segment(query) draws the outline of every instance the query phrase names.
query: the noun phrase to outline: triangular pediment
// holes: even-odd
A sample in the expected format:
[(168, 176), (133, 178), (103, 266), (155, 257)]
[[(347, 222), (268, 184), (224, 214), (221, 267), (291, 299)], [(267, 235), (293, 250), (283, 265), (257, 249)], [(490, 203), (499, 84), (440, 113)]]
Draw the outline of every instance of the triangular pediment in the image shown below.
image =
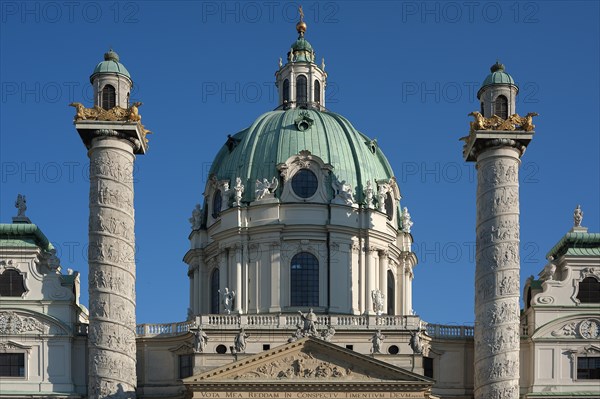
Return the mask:
[(379, 383), (385, 383), (432, 386), (433, 381), (427, 378), (368, 356), (353, 351), (322, 340), (309, 337), (263, 352), (206, 372), (189, 377), (183, 380), (184, 384), (189, 385), (234, 382), (242, 382), (246, 384), (259, 383), (318, 383), (364, 383), (368, 384)]

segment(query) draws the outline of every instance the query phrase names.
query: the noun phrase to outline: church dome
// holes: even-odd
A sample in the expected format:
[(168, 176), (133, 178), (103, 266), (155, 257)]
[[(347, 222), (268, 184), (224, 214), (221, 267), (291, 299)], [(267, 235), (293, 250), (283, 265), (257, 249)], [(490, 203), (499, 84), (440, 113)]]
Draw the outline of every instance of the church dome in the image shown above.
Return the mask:
[[(360, 204), (364, 199), (363, 192), (369, 179), (375, 188), (375, 181), (393, 178), (393, 172), (384, 154), (378, 147), (376, 142), (357, 130), (347, 119), (336, 113), (295, 108), (286, 110), (276, 110), (263, 114), (249, 127), (230, 137), (218, 153), (209, 172), (219, 180), (228, 179), (232, 182), (239, 176), (246, 188), (253, 188), (257, 179), (271, 178), (279, 175), (277, 165), (306, 150), (333, 167), (332, 174), (340, 181), (344, 181), (351, 186), (355, 198)], [(253, 189), (245, 189), (243, 201), (253, 202), (255, 194)]]
[(90, 77), (90, 81), (92, 82), (95, 75), (105, 73), (115, 73), (126, 77), (132, 79), (128, 71), (123, 64), (119, 62), (119, 55), (111, 49), (106, 53), (104, 55), (104, 61), (98, 63)]

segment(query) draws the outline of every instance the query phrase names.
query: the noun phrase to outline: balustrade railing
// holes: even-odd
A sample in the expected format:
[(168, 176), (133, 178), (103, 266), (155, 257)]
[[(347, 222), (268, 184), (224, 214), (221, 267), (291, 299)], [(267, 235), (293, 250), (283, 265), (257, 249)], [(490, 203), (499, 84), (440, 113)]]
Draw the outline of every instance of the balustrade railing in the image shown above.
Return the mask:
[(428, 324), (426, 327), (426, 331), (428, 335), (434, 338), (453, 339), (458, 339), (473, 338), (474, 332), (474, 327), (472, 326), (443, 325), (438, 324)]
[[(265, 328), (274, 329), (293, 330), (299, 325), (303, 325), (303, 319), (299, 314), (235, 315), (210, 314), (197, 316), (195, 320), (176, 323), (154, 324), (141, 324), (136, 327), (137, 336), (179, 335), (187, 333), (197, 322), (205, 331), (218, 329), (233, 330), (242, 328), (253, 329)], [(391, 316), (385, 315), (381, 316), (367, 315), (317, 315), (317, 323), (319, 327), (331, 326), (337, 330), (366, 330), (370, 329), (393, 330), (408, 330), (413, 331), (425, 329), (429, 336), (437, 338), (452, 339), (471, 339), (473, 335), (473, 326), (465, 326), (429, 324), (425, 323), (417, 316)]]

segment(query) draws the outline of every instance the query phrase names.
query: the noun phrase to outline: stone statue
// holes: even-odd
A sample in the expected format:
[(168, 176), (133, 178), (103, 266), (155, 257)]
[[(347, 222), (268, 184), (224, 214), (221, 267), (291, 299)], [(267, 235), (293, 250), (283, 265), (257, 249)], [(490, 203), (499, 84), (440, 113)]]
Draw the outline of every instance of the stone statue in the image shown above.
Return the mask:
[(232, 310), (234, 298), (235, 299), (236, 292), (232, 290), (230, 291), (226, 286), (222, 295), (220, 289), (218, 291), (222, 296), (222, 302), (224, 309), (227, 314), (230, 314)]
[(403, 209), (401, 218), (402, 222), (402, 228), (404, 232), (409, 233), (411, 232), (411, 229), (414, 223), (412, 222), (410, 214), (407, 207), (404, 207)]
[(336, 176), (333, 176), (332, 182), (332, 186), (335, 195), (334, 200), (335, 202), (350, 206), (354, 205), (355, 201), (353, 196), (352, 189), (351, 185), (347, 184), (345, 180), (339, 181)]
[(203, 353), (206, 348), (207, 342), (209, 339), (205, 332), (200, 328), (202, 327), (193, 327), (195, 328), (190, 328), (190, 330), (194, 335), (194, 352), (197, 353)]
[(241, 200), (243, 195), (244, 189), (244, 185), (242, 185), (242, 182), (240, 177), (236, 177), (236, 181), (235, 185), (233, 189), (234, 191), (234, 199), (233, 206), (237, 207), (241, 206)]
[(229, 183), (229, 181), (222, 182), (221, 186), (222, 206), (222, 210), (225, 210), (229, 208), (229, 203), (232, 193), (233, 195), (233, 191), (234, 190), (230, 189)]
[(300, 311), (298, 311), (304, 323), (302, 331), (304, 335), (316, 336), (317, 334), (316, 326), (315, 326), (318, 322), (317, 317), (312, 308), (310, 308), (308, 313), (304, 314)]
[(373, 310), (378, 316), (382, 315), (384, 308), (384, 300), (385, 298), (383, 293), (378, 289), (371, 291), (371, 296), (373, 303)]
[(260, 200), (273, 193), (277, 188), (279, 183), (277, 177), (273, 177), (270, 183), (265, 177), (262, 182), (258, 178), (256, 181), (256, 191), (255, 189), (256, 196), (256, 200)]
[(581, 225), (583, 218), (584, 215), (580, 205), (577, 205), (573, 215), (574, 223), (574, 227), (581, 227)]
[(242, 328), (240, 332), (237, 334), (235, 339), (234, 346), (236, 353), (241, 353), (245, 352), (246, 346), (246, 340), (249, 336), (250, 335), (246, 334), (245, 330)]
[(365, 194), (365, 202), (366, 204), (369, 209), (373, 209), (374, 207), (373, 202), (374, 192), (371, 180), (367, 180), (366, 187), (364, 192)]
[(54, 271), (58, 274), (59, 274), (61, 269), (60, 265), (60, 261), (56, 254), (56, 249), (52, 248), (48, 253), (47, 264), (49, 269)]
[(290, 52), (288, 54), (288, 60), (289, 62), (293, 62), (293, 50), (294, 49), (290, 48)]
[(378, 354), (382, 353), (381, 351), (383, 342), (385, 338), (385, 337), (381, 332), (380, 330), (376, 330), (378, 331), (372, 336), (370, 340), (372, 343), (372, 353), (374, 354)]
[(280, 69), (282, 67), (283, 63), (282, 64), (282, 59), (283, 58), (279, 57), (279, 63), (278, 64)]
[(329, 325), (327, 329), (323, 331), (322, 330), (321, 337), (322, 339), (328, 342), (332, 342), (331, 341), (336, 332), (334, 328), (330, 325)]
[(294, 342), (304, 337), (303, 329), (301, 325), (299, 324), (296, 326), (297, 328), (293, 335), (289, 338), (287, 342), (290, 343)]
[(378, 186), (377, 198), (378, 204), (378, 210), (381, 212), (385, 212), (385, 202), (386, 196), (390, 189), (390, 188), (389, 184), (385, 183), (380, 183)]
[(26, 196), (19, 193), (15, 202), (15, 207), (17, 208), (18, 212), (17, 217), (26, 217), (25, 212), (27, 209), (26, 200)]
[(326, 64), (325, 63), (324, 58), (322, 58), (321, 67), (321, 68), (324, 72)]
[(202, 222), (202, 212), (200, 204), (196, 204), (196, 206), (192, 212), (192, 216), (189, 220), (192, 230), (197, 230), (201, 228)]
[(411, 338), (409, 344), (412, 349), (414, 354), (422, 354), (423, 352), (423, 346), (421, 342), (420, 331), (416, 331), (418, 332), (411, 332)]
[(553, 279), (554, 274), (556, 270), (556, 265), (554, 262), (554, 257), (549, 255), (548, 260), (549, 262), (544, 268), (538, 275), (541, 281), (552, 281)]

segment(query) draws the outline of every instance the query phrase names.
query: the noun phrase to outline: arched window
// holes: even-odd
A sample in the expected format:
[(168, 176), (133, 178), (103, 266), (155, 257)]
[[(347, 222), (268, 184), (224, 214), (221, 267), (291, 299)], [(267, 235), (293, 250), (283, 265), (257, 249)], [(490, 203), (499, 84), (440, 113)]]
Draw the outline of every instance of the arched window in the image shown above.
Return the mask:
[(216, 219), (218, 218), (221, 210), (222, 204), (222, 198), (221, 191), (217, 189), (213, 196), (212, 211), (212, 216), (215, 220)]
[(306, 252), (300, 252), (293, 257), (291, 261), (291, 302), (291, 306), (319, 306), (319, 266), (318, 259), (310, 253)]
[(289, 102), (290, 98), (290, 87), (289, 80), (287, 79), (285, 79), (283, 83), (283, 101), (284, 103)]
[(392, 194), (388, 192), (386, 195), (385, 202), (384, 202), (386, 214), (390, 222), (393, 218), (394, 212), (394, 203), (393, 199)]
[(526, 301), (525, 306), (526, 304), (526, 309), (530, 307), (531, 307), (532, 293), (531, 287), (528, 287), (527, 292)]
[(296, 100), (298, 104), (298, 106), (306, 106), (307, 100), (307, 80), (305, 76), (301, 75), (297, 77), (296, 92)]
[(315, 79), (314, 84), (314, 102), (316, 103), (320, 103), (321, 93), (321, 86), (319, 81)]
[(210, 313), (214, 314), (218, 314), (220, 309), (219, 304), (220, 294), (219, 296), (220, 280), (219, 269), (215, 269), (211, 275), (210, 282), (211, 286), (210, 293), (211, 297), (210, 298)]
[(307, 169), (301, 169), (295, 173), (291, 181), (292, 187), (295, 194), (301, 198), (309, 198), (313, 196), (316, 192), (318, 187), (318, 180), (315, 174), (311, 170)]
[(5, 270), (0, 276), (0, 296), (7, 297), (21, 297), (26, 290), (24, 284), (23, 276), (19, 272), (15, 270)]
[(503, 119), (507, 119), (508, 117), (508, 101), (506, 97), (502, 95), (501, 95), (496, 98), (494, 105), (494, 114), (498, 116)]
[(111, 85), (106, 84), (102, 90), (101, 97), (102, 103), (102, 107), (106, 110), (110, 109), (116, 106), (116, 93), (115, 88)]
[(389, 269), (387, 272), (387, 315), (395, 315), (395, 308), (394, 304), (395, 300), (395, 281), (393, 273)]
[(482, 101), (480, 104), (480, 112), (483, 116), (484, 114), (484, 104)]
[(593, 277), (585, 277), (579, 284), (579, 288), (577, 298), (581, 303), (600, 303), (600, 282)]

